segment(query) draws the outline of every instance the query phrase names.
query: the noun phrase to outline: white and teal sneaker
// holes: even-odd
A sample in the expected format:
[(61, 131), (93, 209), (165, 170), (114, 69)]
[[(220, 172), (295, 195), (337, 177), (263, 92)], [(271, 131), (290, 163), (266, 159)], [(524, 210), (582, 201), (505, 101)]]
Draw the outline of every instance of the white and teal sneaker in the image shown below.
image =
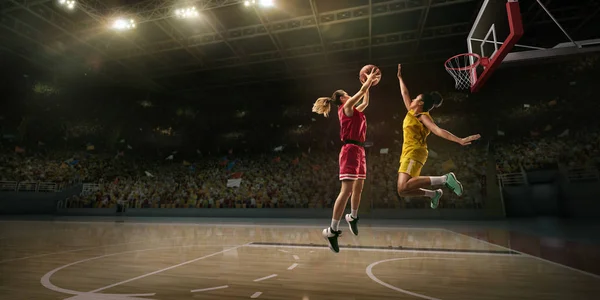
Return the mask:
[(448, 188), (452, 191), (458, 196), (461, 196), (463, 193), (463, 188), (462, 184), (458, 181), (454, 173), (450, 172), (451, 173), (446, 174), (447, 179), (445, 185)]
[(440, 189), (436, 190), (435, 191), (436, 194), (431, 200), (430, 208), (435, 209), (439, 206), (440, 200), (443, 195), (443, 191)]

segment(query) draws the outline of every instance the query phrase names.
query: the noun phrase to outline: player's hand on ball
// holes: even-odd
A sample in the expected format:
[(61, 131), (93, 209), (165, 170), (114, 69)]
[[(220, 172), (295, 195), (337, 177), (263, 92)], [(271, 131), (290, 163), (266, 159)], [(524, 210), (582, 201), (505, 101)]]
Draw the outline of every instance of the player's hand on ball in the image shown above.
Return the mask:
[(474, 135), (472, 135), (468, 137), (461, 139), (460, 144), (463, 146), (469, 145), (474, 141), (479, 139), (482, 137), (478, 134)]
[(377, 68), (373, 68), (369, 74), (368, 73), (368, 77), (370, 77), (377, 76), (379, 72), (379, 69)]
[[(371, 79), (373, 77), (378, 75), (379, 71), (379, 69), (375, 68), (374, 67), (368, 75), (367, 74), (367, 79)], [(375, 79), (374, 77), (373, 79)]]

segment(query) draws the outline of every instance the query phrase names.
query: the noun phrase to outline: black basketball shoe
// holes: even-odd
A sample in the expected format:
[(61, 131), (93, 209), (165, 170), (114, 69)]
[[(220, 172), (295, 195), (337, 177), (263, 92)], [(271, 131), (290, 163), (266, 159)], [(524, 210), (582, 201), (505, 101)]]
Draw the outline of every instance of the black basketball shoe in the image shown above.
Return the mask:
[(331, 250), (336, 253), (339, 253), (338, 237), (340, 236), (342, 232), (341, 230), (335, 231), (330, 227), (323, 230), (322, 233), (323, 236), (328, 243)]
[(358, 229), (357, 225), (359, 218), (353, 218), (351, 214), (346, 214), (345, 216), (345, 220), (346, 220), (349, 226), (351, 232), (356, 236), (358, 235)]

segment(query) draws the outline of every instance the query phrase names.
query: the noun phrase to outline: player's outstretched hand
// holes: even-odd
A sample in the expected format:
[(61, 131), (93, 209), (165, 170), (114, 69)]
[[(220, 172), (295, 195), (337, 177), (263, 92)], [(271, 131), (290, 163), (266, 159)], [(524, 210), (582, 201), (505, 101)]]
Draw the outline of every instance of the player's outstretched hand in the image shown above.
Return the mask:
[(481, 138), (481, 135), (477, 134), (476, 135), (472, 135), (467, 137), (460, 140), (460, 144), (463, 146), (470, 145), (472, 142)]
[(377, 76), (379, 73), (379, 69), (375, 68), (374, 67), (368, 75), (367, 73), (367, 78), (369, 79), (374, 76)]
[(398, 78), (402, 77), (401, 72), (401, 64), (398, 64), (398, 69), (397, 76)]
[(378, 78), (379, 75), (380, 77), (380, 70), (377, 68), (373, 68), (369, 74), (367, 74), (367, 80), (371, 80), (371, 82), (368, 88), (370, 88), (376, 80), (380, 80)]

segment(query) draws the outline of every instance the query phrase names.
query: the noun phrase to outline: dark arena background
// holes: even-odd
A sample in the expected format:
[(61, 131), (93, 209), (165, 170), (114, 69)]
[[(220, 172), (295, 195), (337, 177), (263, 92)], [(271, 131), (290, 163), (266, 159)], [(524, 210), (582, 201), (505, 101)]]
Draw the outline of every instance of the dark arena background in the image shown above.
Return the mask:
[[(0, 103), (0, 299), (362, 299), (598, 299), (600, 291), (600, 170), (600, 91), (600, 1), (592, 0), (157, 0), (1, 0), (0, 5), (0, 58), (2, 99)], [(341, 147), (339, 119), (334, 113), (327, 119), (310, 111), (316, 99), (342, 88), (352, 95), (360, 89), (359, 70), (369, 63), (381, 68), (381, 83), (370, 88), (366, 148), (367, 172), (360, 208), (360, 235), (354, 236), (342, 219), (339, 254), (331, 252), (321, 232), (331, 222), (333, 205), (340, 190), (338, 159)], [(403, 143), (403, 122), (406, 112), (396, 76), (398, 63), (413, 98), (422, 93), (440, 91), (445, 103), (430, 113), (438, 126), (462, 137), (479, 133), (483, 138), (466, 147), (431, 135), (428, 139), (429, 156), (421, 174), (429, 176), (455, 172), (465, 188), (461, 197), (446, 189), (438, 209), (430, 209), (430, 199), (397, 195), (399, 160)]]

